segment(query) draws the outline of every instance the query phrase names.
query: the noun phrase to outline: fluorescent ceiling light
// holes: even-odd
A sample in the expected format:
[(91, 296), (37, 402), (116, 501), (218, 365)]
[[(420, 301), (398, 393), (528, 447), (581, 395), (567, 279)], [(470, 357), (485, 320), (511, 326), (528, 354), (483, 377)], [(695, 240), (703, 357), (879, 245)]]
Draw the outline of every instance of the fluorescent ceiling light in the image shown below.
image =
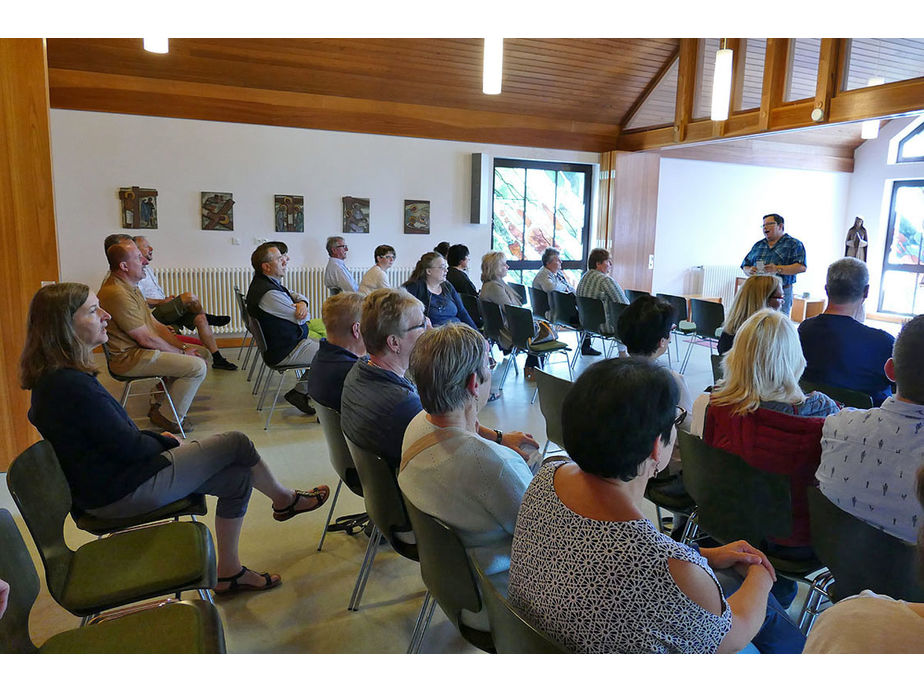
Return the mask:
[(727, 48), (718, 50), (716, 54), (711, 107), (711, 121), (723, 121), (728, 119), (732, 81), (732, 65), (733, 51)]
[(168, 53), (168, 38), (143, 38), (143, 44), (144, 50), (151, 52), (164, 54)]
[(483, 91), (486, 94), (501, 94), (503, 58), (503, 38), (484, 38), (484, 45)]

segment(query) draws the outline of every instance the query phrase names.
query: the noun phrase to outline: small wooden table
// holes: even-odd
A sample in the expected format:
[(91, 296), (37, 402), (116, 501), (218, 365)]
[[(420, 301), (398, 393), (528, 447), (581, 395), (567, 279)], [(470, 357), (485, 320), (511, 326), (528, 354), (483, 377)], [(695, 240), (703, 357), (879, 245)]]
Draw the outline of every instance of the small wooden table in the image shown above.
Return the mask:
[(820, 314), (825, 310), (827, 298), (813, 298), (811, 297), (793, 296), (793, 304), (790, 317), (795, 322), (800, 322)]

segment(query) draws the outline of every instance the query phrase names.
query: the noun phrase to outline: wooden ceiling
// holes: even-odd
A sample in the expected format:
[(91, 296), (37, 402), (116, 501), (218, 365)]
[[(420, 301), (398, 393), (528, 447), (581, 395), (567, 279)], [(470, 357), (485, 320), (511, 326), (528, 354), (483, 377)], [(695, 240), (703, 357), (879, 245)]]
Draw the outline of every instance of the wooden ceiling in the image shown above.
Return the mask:
[[(686, 39), (504, 39), (503, 93), (495, 96), (481, 93), (483, 39), (211, 39), (170, 39), (170, 53), (162, 55), (144, 52), (140, 39), (47, 39), (51, 107), (60, 108), (213, 120), (602, 152), (617, 149), (650, 149), (681, 143), (787, 129), (812, 124), (806, 116), (776, 118), (754, 113), (725, 128), (703, 123), (682, 124), (679, 137), (668, 125), (648, 134), (623, 133), (621, 126), (677, 57)], [(853, 129), (841, 132), (833, 129), (818, 134), (820, 145), (853, 148), (859, 144)]]

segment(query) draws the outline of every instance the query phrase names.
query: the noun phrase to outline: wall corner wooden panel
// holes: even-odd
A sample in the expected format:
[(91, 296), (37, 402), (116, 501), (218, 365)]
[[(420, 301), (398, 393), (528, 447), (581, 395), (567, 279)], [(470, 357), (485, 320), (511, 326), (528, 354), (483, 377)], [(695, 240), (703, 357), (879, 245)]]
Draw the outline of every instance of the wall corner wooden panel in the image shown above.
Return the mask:
[(0, 362), (3, 371), (0, 381), (0, 471), (5, 471), (14, 457), (40, 437), (28, 421), (29, 393), (20, 389), (18, 377), (18, 362), (23, 343), (29, 302), (43, 281), (57, 281), (59, 269), (54, 213), (49, 124), (49, 108), (45, 44), (43, 39), (0, 39), (0, 241), (4, 250), (0, 255)]
[(615, 190), (610, 233), (613, 267), (612, 274), (623, 288), (645, 291), (652, 291), (653, 271), (649, 269), (649, 256), (654, 254), (660, 169), (660, 154), (656, 152), (616, 152), (614, 166)]

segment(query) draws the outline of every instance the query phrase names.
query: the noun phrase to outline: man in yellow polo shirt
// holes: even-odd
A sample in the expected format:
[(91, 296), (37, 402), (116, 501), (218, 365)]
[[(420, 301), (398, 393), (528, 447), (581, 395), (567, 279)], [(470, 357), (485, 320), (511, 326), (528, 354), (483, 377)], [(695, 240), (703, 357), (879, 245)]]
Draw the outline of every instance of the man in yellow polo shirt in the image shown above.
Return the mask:
[[(179, 421), (183, 420), (200, 385), (207, 375), (206, 356), (180, 340), (168, 328), (153, 317), (137, 285), (143, 275), (141, 253), (132, 241), (128, 240), (112, 245), (107, 251), (110, 273), (101, 286), (98, 294), (101, 307), (112, 316), (107, 328), (111, 358), (110, 368), (118, 375), (137, 376), (157, 375), (168, 379), (167, 387), (174, 404)], [(152, 423), (162, 429), (175, 434), (180, 434), (179, 422), (174, 420), (172, 411), (160, 412), (160, 404), (153, 404), (148, 415)], [(187, 422), (183, 428), (188, 432), (192, 429)]]

